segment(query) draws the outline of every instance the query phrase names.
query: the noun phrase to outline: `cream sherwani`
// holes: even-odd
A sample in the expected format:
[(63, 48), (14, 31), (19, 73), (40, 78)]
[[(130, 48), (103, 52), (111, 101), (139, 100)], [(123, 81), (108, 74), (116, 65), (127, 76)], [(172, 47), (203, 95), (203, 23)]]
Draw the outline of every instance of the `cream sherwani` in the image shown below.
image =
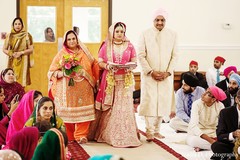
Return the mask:
[(198, 147), (202, 149), (210, 149), (211, 145), (208, 141), (205, 140), (200, 137), (202, 134), (206, 134), (210, 137), (215, 138), (216, 136), (216, 129), (218, 122), (219, 115), (220, 111), (224, 108), (224, 105), (220, 102), (216, 102), (211, 106), (209, 107), (205, 105), (201, 99), (199, 99), (192, 103), (191, 118), (188, 128), (188, 131), (187, 144), (193, 147)]
[[(177, 57), (176, 42), (176, 33), (166, 28), (164, 28), (160, 31), (153, 27), (143, 32), (139, 39), (138, 58), (142, 70), (141, 75), (141, 98), (139, 115), (147, 117), (161, 117), (166, 115), (169, 116), (170, 112), (175, 110), (175, 104), (173, 78), (173, 71), (176, 64)], [(170, 72), (171, 76), (162, 81), (156, 81), (148, 74), (151, 70), (165, 72)], [(159, 118), (158, 121), (162, 121)]]

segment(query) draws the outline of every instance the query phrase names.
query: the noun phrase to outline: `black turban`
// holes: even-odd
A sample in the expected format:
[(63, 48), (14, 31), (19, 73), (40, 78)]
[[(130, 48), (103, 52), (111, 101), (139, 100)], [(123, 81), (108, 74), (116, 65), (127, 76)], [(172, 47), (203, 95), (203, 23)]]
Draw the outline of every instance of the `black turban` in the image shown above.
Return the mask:
[(185, 73), (183, 76), (183, 79), (185, 83), (191, 87), (195, 87), (199, 85), (199, 81), (197, 77), (193, 74), (188, 72), (189, 73)]

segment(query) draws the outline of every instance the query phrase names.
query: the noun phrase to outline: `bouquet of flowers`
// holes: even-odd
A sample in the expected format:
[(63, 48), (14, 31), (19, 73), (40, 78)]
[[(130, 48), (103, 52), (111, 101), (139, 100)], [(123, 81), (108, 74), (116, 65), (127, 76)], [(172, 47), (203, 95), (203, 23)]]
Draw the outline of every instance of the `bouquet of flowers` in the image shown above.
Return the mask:
[(82, 67), (81, 65), (80, 67), (80, 59), (73, 54), (72, 55), (68, 54), (64, 55), (63, 54), (63, 58), (60, 62), (60, 66), (61, 66), (63, 71), (66, 75), (70, 77), (69, 81), (68, 86), (74, 86), (74, 82), (73, 78), (76, 74)]

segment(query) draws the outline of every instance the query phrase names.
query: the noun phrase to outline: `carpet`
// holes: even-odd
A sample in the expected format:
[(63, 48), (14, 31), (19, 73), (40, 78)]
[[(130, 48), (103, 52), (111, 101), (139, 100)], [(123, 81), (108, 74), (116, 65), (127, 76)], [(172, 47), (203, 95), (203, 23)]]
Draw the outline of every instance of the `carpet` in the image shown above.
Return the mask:
[(68, 150), (71, 152), (72, 156), (72, 160), (86, 160), (91, 157), (90, 156), (76, 141), (72, 141), (68, 143)]
[(155, 143), (150, 143), (146, 141), (146, 137), (142, 135), (141, 136), (141, 142), (143, 143), (141, 146), (133, 148), (119, 148), (113, 147), (105, 143), (98, 143), (94, 141), (90, 141), (86, 144), (81, 145), (86, 151), (89, 155), (93, 156), (94, 155), (103, 155), (107, 154), (118, 155), (124, 158), (124, 160), (178, 160), (178, 158), (177, 158)]
[[(180, 154), (175, 151), (167, 145), (161, 141), (155, 138), (154, 138), (153, 142), (168, 152), (180, 160), (188, 160)], [(139, 131), (140, 133), (146, 137), (146, 133), (140, 130)]]

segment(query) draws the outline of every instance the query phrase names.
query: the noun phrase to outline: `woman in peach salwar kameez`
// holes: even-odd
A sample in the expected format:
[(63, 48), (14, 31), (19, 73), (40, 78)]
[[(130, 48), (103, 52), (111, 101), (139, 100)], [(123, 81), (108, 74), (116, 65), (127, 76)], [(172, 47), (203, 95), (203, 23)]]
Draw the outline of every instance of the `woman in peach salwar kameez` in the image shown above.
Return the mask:
[[(51, 92), (53, 96), (56, 107), (56, 112), (58, 116), (62, 118), (65, 124), (67, 134), (69, 141), (75, 140), (79, 143), (87, 143), (87, 135), (89, 131), (89, 126), (91, 121), (95, 120), (94, 101), (94, 88), (99, 76), (99, 68), (98, 63), (90, 53), (86, 47), (79, 40), (76, 33), (72, 30), (70, 30), (65, 33), (63, 47), (54, 58), (50, 67), (48, 75), (50, 82), (50, 86)], [(74, 75), (70, 76), (74, 81), (74, 86), (69, 86), (70, 77), (66, 75), (62, 68), (64, 68), (59, 64), (65, 59), (64, 56), (71, 56), (77, 58), (79, 64), (82, 68)]]
[[(141, 145), (138, 135), (134, 112), (133, 101), (132, 97), (133, 93), (134, 81), (133, 75), (131, 70), (136, 67), (136, 53), (133, 45), (126, 39), (125, 34), (126, 28), (125, 23), (119, 22), (112, 25), (109, 29), (109, 35), (106, 40), (102, 45), (99, 51), (99, 66), (104, 70), (102, 76), (100, 87), (97, 95), (96, 104), (96, 109), (103, 111), (99, 124), (96, 135), (95, 139), (99, 142), (105, 142), (115, 147), (136, 147)], [(133, 62), (134, 65), (130, 67), (124, 68), (117, 67), (116, 64), (124, 65), (129, 62)], [(115, 65), (111, 64), (115, 62)]]

